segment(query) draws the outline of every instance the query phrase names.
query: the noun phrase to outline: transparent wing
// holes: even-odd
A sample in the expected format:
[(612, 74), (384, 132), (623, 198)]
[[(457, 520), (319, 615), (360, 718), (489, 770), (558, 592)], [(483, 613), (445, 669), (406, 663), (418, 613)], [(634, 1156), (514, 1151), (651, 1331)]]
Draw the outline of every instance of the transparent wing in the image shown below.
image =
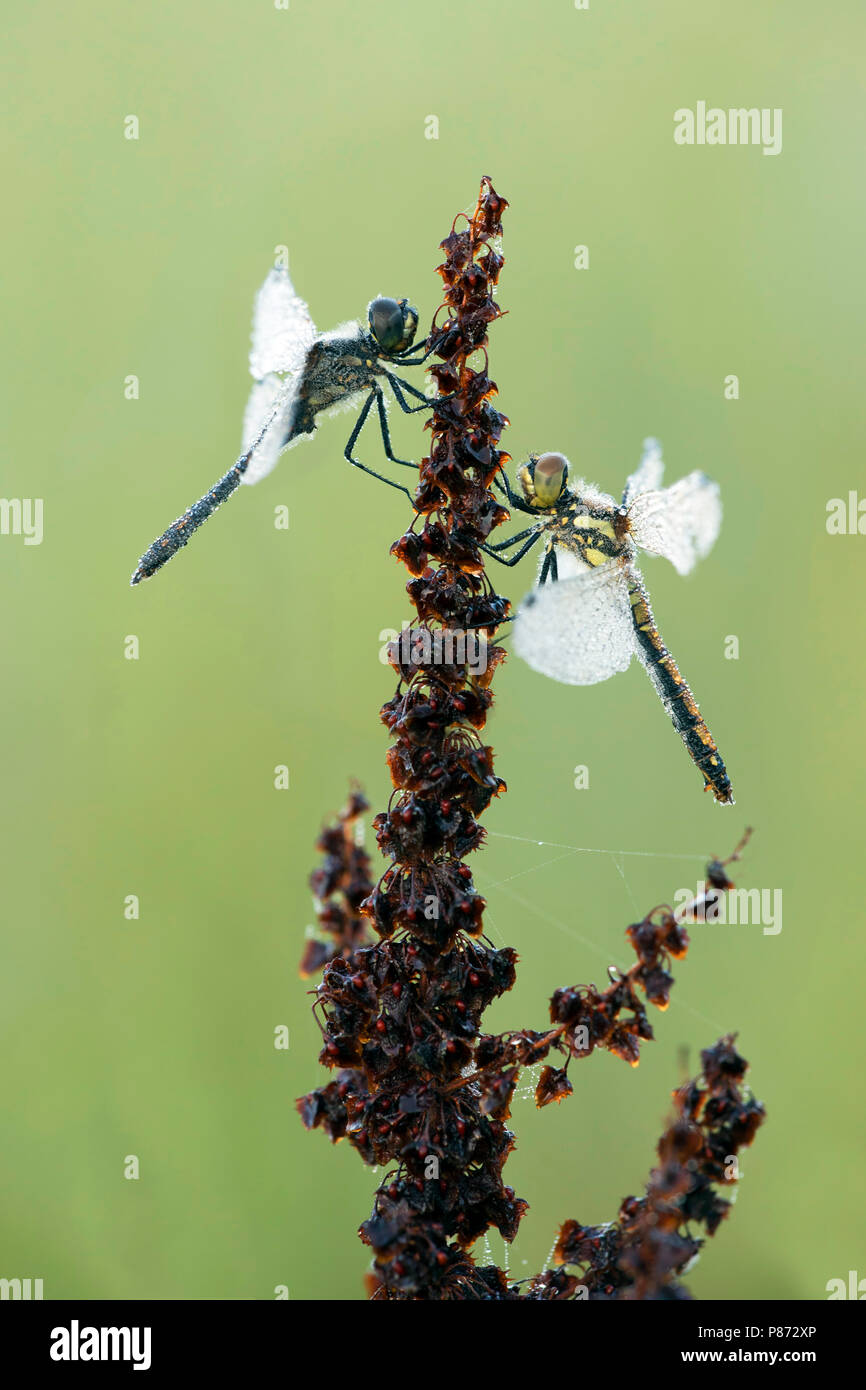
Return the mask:
[(281, 452), (286, 448), (298, 378), (292, 377), (287, 382), (272, 374), (253, 385), (245, 412), (242, 437), (242, 454), (251, 451), (248, 465), (242, 479), (245, 484), (256, 484), (273, 469)]
[(642, 492), (628, 508), (631, 536), (636, 545), (646, 551), (667, 558), (681, 574), (689, 573), (697, 560), (708, 553), (719, 534), (722, 512), (718, 485), (701, 472), (693, 472), (666, 489)]
[(272, 372), (287, 373), (298, 372), (303, 364), (306, 354), (316, 337), (316, 330), (307, 305), (296, 293), (287, 270), (275, 267), (271, 269), (255, 299), (249, 364), (252, 376), (259, 381)]
[(627, 668), (635, 648), (626, 570), (621, 562), (613, 561), (597, 568), (587, 569), (579, 575), (543, 585), (529, 592), (518, 612), (513, 633), (515, 650), (533, 669), (560, 682), (577, 685), (595, 684)]
[(643, 451), (637, 470), (628, 477), (623, 498), (623, 505), (628, 507), (635, 498), (641, 494), (661, 487), (664, 467), (660, 442), (656, 439), (649, 436), (643, 443)]

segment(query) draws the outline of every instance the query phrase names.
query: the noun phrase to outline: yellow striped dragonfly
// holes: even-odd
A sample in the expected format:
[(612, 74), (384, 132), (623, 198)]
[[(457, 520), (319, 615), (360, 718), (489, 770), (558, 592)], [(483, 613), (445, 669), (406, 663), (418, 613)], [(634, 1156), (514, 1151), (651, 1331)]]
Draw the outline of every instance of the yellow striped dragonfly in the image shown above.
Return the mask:
[(516, 472), (521, 491), (514, 490), (503, 473), (500, 485), (514, 509), (533, 517), (533, 524), (505, 541), (484, 546), (486, 552), (504, 564), (513, 565), (542, 538), (545, 543), (536, 588), (526, 597), (517, 614), (514, 631), (514, 649), (534, 670), (566, 684), (587, 685), (598, 683), (627, 668), (634, 655), (643, 664), (674, 725), (717, 803), (733, 805), (732, 787), (721, 756), (691, 692), (659, 634), (645, 584), (635, 560), (638, 549), (667, 558), (682, 575), (712, 548), (721, 527), (721, 507), (718, 485), (697, 471), (662, 489), (662, 452), (656, 439), (646, 439), (639, 467), (628, 479), (621, 503), (584, 481), (568, 485), (569, 461), (559, 452), (532, 456)]

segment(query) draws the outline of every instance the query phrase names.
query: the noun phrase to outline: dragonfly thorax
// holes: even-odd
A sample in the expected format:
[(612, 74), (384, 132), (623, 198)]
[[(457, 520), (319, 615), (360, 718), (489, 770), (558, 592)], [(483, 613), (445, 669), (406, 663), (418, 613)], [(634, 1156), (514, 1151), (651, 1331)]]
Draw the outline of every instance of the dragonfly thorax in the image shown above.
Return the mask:
[(632, 545), (627, 534), (617, 525), (618, 516), (616, 507), (599, 502), (595, 499), (591, 502), (570, 489), (566, 489), (558, 503), (553, 516), (545, 523), (548, 544), (570, 554), (586, 565), (594, 567), (629, 553)]

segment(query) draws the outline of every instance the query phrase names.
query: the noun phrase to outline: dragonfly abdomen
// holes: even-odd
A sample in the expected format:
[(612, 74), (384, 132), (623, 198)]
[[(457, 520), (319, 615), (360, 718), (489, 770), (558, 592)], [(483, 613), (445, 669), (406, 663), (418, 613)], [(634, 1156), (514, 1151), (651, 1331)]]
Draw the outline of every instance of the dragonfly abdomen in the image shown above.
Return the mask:
[(728, 774), (716, 744), (704, 720), (694, 697), (662, 639), (655, 621), (646, 590), (634, 577), (629, 584), (630, 601), (639, 654), (668, 712), (690, 755), (704, 778), (705, 786), (711, 789), (716, 800), (723, 804), (733, 804), (734, 799)]
[(211, 490), (190, 507), (152, 544), (141, 558), (130, 582), (135, 585), (152, 576), (189, 541), (191, 537), (222, 503), (228, 499), (239, 487), (249, 460), (248, 452), (215, 484)]

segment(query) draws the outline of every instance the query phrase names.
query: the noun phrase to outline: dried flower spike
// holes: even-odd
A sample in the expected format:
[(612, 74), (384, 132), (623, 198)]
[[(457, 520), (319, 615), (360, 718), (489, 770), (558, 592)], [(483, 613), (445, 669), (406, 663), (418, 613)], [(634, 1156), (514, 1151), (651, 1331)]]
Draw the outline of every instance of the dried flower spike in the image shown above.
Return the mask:
[[(327, 957), (314, 1005), (324, 1041), (319, 1058), (337, 1077), (297, 1102), (304, 1124), (350, 1143), (366, 1163), (387, 1169), (360, 1234), (374, 1256), (367, 1287), (372, 1298), (396, 1300), (516, 1300), (667, 1296), (694, 1240), (680, 1231), (686, 1209), (711, 1233), (726, 1210), (714, 1194), (720, 1146), (750, 1142), (764, 1112), (739, 1094), (741, 1071), (729, 1038), (704, 1054), (705, 1080), (678, 1094), (688, 1160), (673, 1131), (644, 1199), (622, 1210), (615, 1240), (569, 1222), (559, 1237), (559, 1268), (515, 1284), (495, 1265), (478, 1267), (469, 1249), (491, 1227), (512, 1242), (527, 1205), (504, 1180), (503, 1168), (515, 1141), (506, 1123), (521, 1070), (555, 1055), (559, 1066), (544, 1065), (535, 1090), (539, 1107), (565, 1099), (573, 1091), (567, 1068), (601, 1047), (637, 1065), (640, 1042), (653, 1036), (643, 999), (664, 1010), (673, 983), (669, 965), (685, 956), (689, 941), (682, 922), (694, 907), (655, 909), (626, 933), (638, 959), (627, 972), (612, 971), (608, 988), (585, 985), (559, 989), (552, 995), (549, 1026), (495, 1035), (480, 1033), (485, 1007), (513, 987), (517, 955), (511, 948), (495, 949), (483, 936), (484, 903), (465, 858), (484, 843), (479, 816), (504, 787), (481, 735), (493, 701), (492, 678), (505, 653), (488, 642), (510, 609), (485, 576), (481, 546), (508, 515), (490, 488), (507, 455), (497, 447), (507, 420), (491, 404), (497, 388), (487, 375), (487, 332), (501, 312), (493, 294), (503, 262), (498, 246), (505, 203), (485, 177), (474, 215), (442, 241), (445, 321), (432, 329), (427, 345), (437, 357), (430, 452), (421, 465), (413, 526), (391, 549), (412, 575), (407, 589), (418, 620), (389, 651), (398, 687), (380, 714), (393, 739), (387, 759), (395, 789), (387, 809), (374, 818), (377, 841), (390, 865), (360, 901), (369, 866), (350, 830), (362, 804), (357, 796), (339, 822), (319, 840), (326, 862), (313, 877), (321, 924), (333, 939), (318, 950)], [(656, 1241), (657, 1216), (680, 1197), (685, 1204), (670, 1212), (670, 1241)], [(723, 865), (714, 860), (707, 873), (713, 895), (731, 887)], [(370, 921), (376, 939), (363, 939), (360, 913)], [(483, 633), (482, 656), (467, 640)], [(311, 974), (316, 953), (309, 948), (303, 963)], [(565, 1265), (585, 1267), (585, 1284)]]

